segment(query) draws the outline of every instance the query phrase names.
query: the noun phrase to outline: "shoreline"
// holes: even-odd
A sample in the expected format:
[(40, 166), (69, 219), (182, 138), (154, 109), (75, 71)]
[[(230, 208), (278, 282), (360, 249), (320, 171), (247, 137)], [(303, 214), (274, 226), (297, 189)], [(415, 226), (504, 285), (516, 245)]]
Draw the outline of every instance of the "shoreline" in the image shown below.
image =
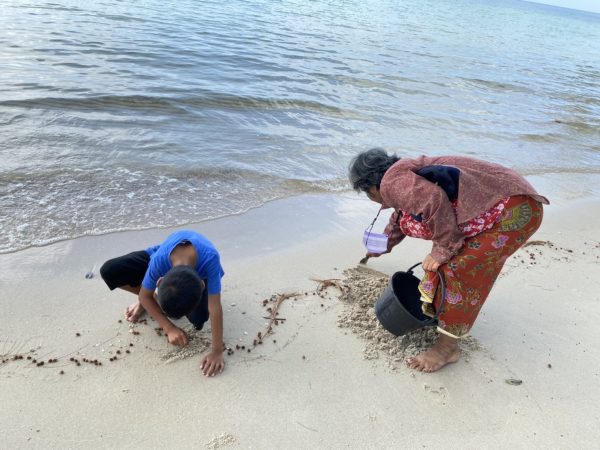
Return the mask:
[[(582, 169), (582, 172), (576, 174), (578, 178), (574, 179), (570, 176), (575, 174), (571, 172), (548, 172), (527, 175), (526, 178), (537, 190), (550, 199), (552, 206), (565, 206), (572, 202), (591, 201), (600, 197), (600, 188), (596, 187), (595, 181), (598, 177), (598, 173)], [(272, 203), (280, 202), (284, 205), (291, 203), (296, 199), (301, 203), (307, 199), (325, 197), (348, 196), (361, 200), (360, 196), (350, 189), (341, 191), (321, 192), (298, 192), (294, 194), (269, 200), (258, 206), (252, 206), (239, 212), (229, 213), (199, 221), (192, 220), (176, 225), (167, 225), (159, 227), (135, 228), (127, 228), (87, 233), (69, 237), (59, 237), (43, 243), (32, 243), (25, 247), (16, 248), (0, 251), (0, 257), (34, 248), (42, 248), (66, 241), (89, 237), (97, 237), (122, 233), (138, 232), (140, 233), (155, 230), (165, 230), (168, 234), (169, 230), (191, 227), (199, 227), (203, 224), (224, 220), (246, 214), (253, 210), (263, 208)]]
[[(0, 280), (5, 300), (0, 305), (0, 352), (14, 351), (59, 360), (39, 368), (25, 360), (0, 364), (0, 388), (3, 393), (0, 427), (10, 448), (113, 448), (117, 447), (224, 448), (398, 448), (506, 448), (590, 448), (600, 435), (591, 425), (600, 419), (600, 409), (590, 400), (600, 395), (600, 355), (594, 343), (599, 341), (596, 282), (600, 275), (597, 229), (600, 205), (596, 199), (553, 201), (534, 240), (553, 242), (555, 246), (533, 246), (521, 250), (507, 264), (471, 333), (481, 348), (465, 353), (460, 361), (434, 374), (421, 374), (391, 360), (383, 349), (374, 349), (350, 328), (340, 328), (339, 321), (348, 309), (332, 288), (322, 297), (314, 294), (318, 279), (343, 279), (345, 269), (354, 268), (363, 255), (362, 232), (377, 212), (377, 206), (355, 193), (305, 196), (279, 200), (245, 213), (190, 227), (206, 235), (219, 249), (225, 271), (223, 297), (226, 344), (235, 350), (222, 374), (209, 380), (199, 374), (200, 354), (168, 360), (174, 349), (155, 331), (151, 321), (131, 327), (121, 317), (125, 306), (136, 299), (128, 293), (108, 290), (96, 271), (106, 259), (160, 242), (173, 229), (159, 229), (90, 236), (0, 256)], [(408, 238), (390, 255), (370, 260), (367, 267), (388, 274), (408, 268), (428, 251), (430, 243)], [(280, 314), (286, 319), (263, 344), (241, 352), (234, 345), (251, 345), (253, 336), (265, 327), (263, 300), (285, 293), (302, 294), (281, 304)], [(102, 360), (103, 366), (75, 365), (70, 358)], [(520, 387), (507, 384), (506, 379), (522, 379)], [(94, 267), (95, 278), (85, 280), (85, 273)], [(386, 220), (382, 217), (375, 226), (383, 228)], [(207, 329), (198, 338), (210, 336)]]

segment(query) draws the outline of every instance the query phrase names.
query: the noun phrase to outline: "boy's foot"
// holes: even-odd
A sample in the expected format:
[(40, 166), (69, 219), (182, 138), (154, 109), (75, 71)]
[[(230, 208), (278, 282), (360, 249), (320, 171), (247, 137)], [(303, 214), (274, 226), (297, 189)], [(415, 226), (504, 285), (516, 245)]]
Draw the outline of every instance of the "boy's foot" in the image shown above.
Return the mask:
[(127, 321), (132, 322), (137, 322), (140, 317), (145, 313), (145, 310), (139, 301), (135, 303), (128, 306), (125, 311), (125, 317)]
[(446, 365), (458, 361), (460, 355), (460, 351), (458, 346), (457, 339), (441, 334), (440, 333), (438, 341), (432, 348), (414, 357), (407, 358), (406, 363), (410, 368), (425, 372), (434, 372), (440, 369)]

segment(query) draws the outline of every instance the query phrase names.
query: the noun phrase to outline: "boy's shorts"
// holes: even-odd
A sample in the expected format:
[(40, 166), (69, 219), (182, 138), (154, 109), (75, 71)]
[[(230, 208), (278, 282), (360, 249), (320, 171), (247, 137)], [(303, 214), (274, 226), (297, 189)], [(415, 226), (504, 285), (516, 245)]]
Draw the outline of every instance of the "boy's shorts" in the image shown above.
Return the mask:
[[(118, 287), (127, 286), (136, 287), (140, 287), (150, 263), (150, 255), (144, 250), (130, 253), (123, 256), (111, 259), (104, 263), (100, 270), (100, 274), (111, 291)], [(205, 287), (200, 302), (185, 316), (194, 326), (197, 330), (201, 330), (205, 322), (209, 319), (208, 302), (208, 293)]]
[(111, 291), (118, 287), (127, 286), (136, 287), (140, 286), (150, 263), (150, 256), (145, 250), (133, 252), (117, 258), (111, 259), (104, 263), (100, 270), (100, 274)]

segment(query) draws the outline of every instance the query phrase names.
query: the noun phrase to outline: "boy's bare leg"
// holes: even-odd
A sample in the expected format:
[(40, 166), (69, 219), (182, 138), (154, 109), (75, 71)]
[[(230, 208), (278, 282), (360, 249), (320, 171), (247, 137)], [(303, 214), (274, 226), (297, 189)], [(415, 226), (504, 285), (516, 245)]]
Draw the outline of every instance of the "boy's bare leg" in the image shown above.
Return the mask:
[[(124, 314), (127, 321), (132, 322), (137, 322), (141, 316), (145, 313), (145, 310), (138, 300), (137, 302), (133, 303), (127, 307)], [(140, 286), (136, 286), (124, 285), (119, 288), (137, 295), (135, 296), (139, 295), (140, 290)]]

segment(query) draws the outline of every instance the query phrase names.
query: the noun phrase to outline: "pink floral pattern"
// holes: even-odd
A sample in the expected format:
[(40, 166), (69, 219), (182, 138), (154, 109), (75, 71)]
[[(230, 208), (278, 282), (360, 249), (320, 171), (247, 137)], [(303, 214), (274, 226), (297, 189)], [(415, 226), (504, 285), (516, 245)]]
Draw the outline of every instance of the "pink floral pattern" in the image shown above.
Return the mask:
[(432, 291), (434, 287), (433, 283), (430, 281), (426, 281), (421, 284), (422, 288), (429, 292), (430, 291)]
[(504, 235), (498, 235), (497, 237), (491, 244), (494, 248), (498, 249), (504, 247), (509, 238), (508, 236)]
[(446, 294), (446, 301), (451, 304), (457, 304), (461, 302), (462, 300), (462, 295), (458, 292), (453, 292), (447, 289)]
[[(476, 217), (464, 223), (458, 224), (459, 228), (466, 237), (473, 237), (482, 232), (490, 229), (502, 219), (502, 215), (510, 198), (505, 198), (497, 203), (490, 209)], [(433, 238), (433, 234), (425, 223), (417, 220), (411, 214), (403, 214), (399, 222), (399, 226), (402, 232), (407, 236), (429, 240)], [(456, 201), (452, 205), (456, 210)]]

